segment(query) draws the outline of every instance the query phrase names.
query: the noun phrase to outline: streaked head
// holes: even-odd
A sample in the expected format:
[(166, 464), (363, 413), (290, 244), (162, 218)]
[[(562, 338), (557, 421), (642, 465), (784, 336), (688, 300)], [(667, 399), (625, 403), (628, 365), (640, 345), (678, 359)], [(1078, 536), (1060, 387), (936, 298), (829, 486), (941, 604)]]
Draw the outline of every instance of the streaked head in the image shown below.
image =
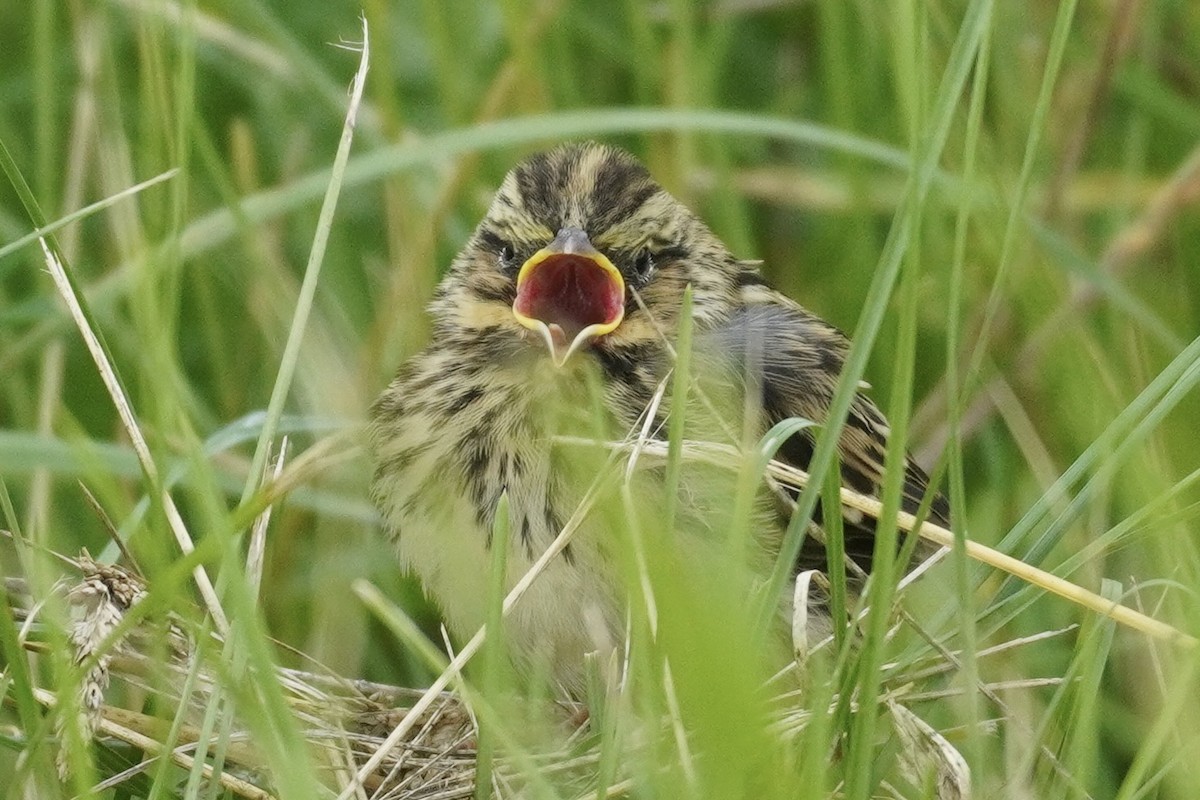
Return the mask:
[(458, 258), (434, 308), (437, 323), (454, 331), (473, 330), (489, 339), (510, 335), (513, 347), (534, 345), (560, 367), (594, 347), (619, 347), (674, 336), (685, 285), (694, 286), (696, 316), (723, 314), (733, 294), (738, 263), (702, 222), (651, 178), (645, 167), (627, 152), (594, 142), (564, 146), (526, 159), (507, 174), (487, 214)]

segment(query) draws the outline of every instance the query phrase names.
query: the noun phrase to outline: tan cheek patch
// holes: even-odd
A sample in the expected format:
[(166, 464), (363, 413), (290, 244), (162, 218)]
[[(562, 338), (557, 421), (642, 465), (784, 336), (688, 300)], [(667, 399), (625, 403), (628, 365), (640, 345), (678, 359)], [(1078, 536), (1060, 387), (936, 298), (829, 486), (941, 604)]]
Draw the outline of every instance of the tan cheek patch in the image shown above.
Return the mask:
[(454, 305), (456, 323), (466, 328), (478, 329), (501, 326), (512, 326), (515, 330), (520, 328), (515, 319), (510, 306), (492, 301), (483, 301), (464, 298)]

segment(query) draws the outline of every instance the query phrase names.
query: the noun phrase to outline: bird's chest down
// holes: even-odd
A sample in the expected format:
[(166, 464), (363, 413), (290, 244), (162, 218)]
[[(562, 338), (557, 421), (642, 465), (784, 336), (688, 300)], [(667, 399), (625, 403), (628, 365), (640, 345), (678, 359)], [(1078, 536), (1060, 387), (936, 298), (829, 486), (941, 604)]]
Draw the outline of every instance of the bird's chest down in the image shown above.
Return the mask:
[[(379, 454), (385, 469), (376, 479), (376, 498), (388, 519), (402, 563), (417, 575), (456, 636), (469, 636), (486, 622), (490, 601), (488, 586), (497, 554), (496, 532), (507, 528), (504, 552), (508, 589), (517, 584), (565, 529), (572, 531), (566, 550), (549, 560), (505, 621), (508, 645), (522, 672), (543, 673), (572, 690), (582, 689), (584, 654), (613, 648), (622, 641), (626, 590), (622, 565), (624, 512), (619, 488), (609, 451), (602, 443), (624, 439), (631, 424), (608, 409), (603, 398), (581, 380), (564, 386), (562, 382), (525, 383), (521, 393), (497, 389), (453, 415), (422, 408), (404, 415), (388, 433), (389, 450)], [(642, 495), (659, 482), (653, 473), (638, 479), (634, 495)], [(508, 524), (497, 526), (496, 512), (502, 496), (507, 497)]]
[[(438, 406), (410, 408), (396, 418), (377, 457), (384, 466), (376, 481), (376, 498), (389, 521), (402, 562), (418, 576), (457, 636), (470, 636), (487, 622), (490, 599), (487, 588), (497, 554), (495, 532), (506, 527), (507, 589), (527, 574), (563, 530), (570, 530), (569, 546), (545, 565), (506, 619), (505, 633), (516, 664), (524, 674), (545, 674), (572, 692), (582, 691), (586, 653), (607, 652), (623, 643), (629, 597), (645, 592), (647, 562), (686, 596), (726, 597), (735, 605), (767, 571), (778, 531), (769, 517), (768, 504), (755, 504), (755, 519), (733, 525), (736, 472), (686, 463), (675, 494), (671, 524), (666, 519), (667, 498), (661, 457), (643, 453), (638, 469), (630, 469), (629, 448), (614, 450), (612, 443), (634, 441), (643, 430), (644, 414), (656, 406), (644, 397), (634, 403), (588, 375), (568, 382), (558, 378), (493, 381), (476, 401), (450, 415)], [(728, 532), (754, 530), (754, 541), (729, 549)], [(704, 428), (687, 436), (705, 438), (711, 426), (689, 408), (688, 421)], [(668, 404), (665, 400), (645, 430), (661, 432)], [(502, 495), (507, 497), (508, 525), (496, 526), (496, 510)]]

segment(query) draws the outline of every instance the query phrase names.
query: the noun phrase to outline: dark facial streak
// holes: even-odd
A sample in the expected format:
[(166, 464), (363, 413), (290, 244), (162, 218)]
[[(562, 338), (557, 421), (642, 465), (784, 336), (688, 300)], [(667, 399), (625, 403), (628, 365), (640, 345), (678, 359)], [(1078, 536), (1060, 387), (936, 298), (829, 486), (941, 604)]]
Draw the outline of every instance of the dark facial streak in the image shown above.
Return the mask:
[(609, 153), (602, 165), (598, 168), (592, 194), (593, 218), (590, 222), (597, 232), (606, 230), (616, 223), (634, 216), (644, 203), (659, 190), (657, 184), (652, 181), (644, 167), (623, 154), (614, 151)]
[(558, 216), (557, 188), (555, 170), (550, 162), (551, 153), (542, 153), (532, 158), (516, 168), (515, 179), (525, 212), (537, 221), (550, 227), (557, 228), (555, 220)]

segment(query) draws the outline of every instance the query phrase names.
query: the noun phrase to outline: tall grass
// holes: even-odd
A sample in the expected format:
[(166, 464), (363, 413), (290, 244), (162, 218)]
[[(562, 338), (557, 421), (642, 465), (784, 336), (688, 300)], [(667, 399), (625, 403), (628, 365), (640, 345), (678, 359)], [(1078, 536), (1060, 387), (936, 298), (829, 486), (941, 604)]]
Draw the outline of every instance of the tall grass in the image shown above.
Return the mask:
[[(804, 673), (771, 680), (761, 621), (787, 576), (780, 570), (756, 607), (733, 564), (692, 574), (623, 482), (624, 456), (596, 457), (601, 491), (630, 582), (630, 662), (592, 663), (588, 735), (566, 740), (564, 720), (529, 698), (540, 690), (503, 671), (503, 640), (490, 636), (463, 677), (443, 672), (469, 641), (443, 641), (435, 610), (394, 562), (365, 493), (369, 473), (358, 430), (372, 399), (429, 334), (423, 307), (505, 170), (525, 153), (568, 138), (600, 137), (632, 148), (744, 258), (760, 258), (771, 282), (855, 338), (833, 417), (841, 416), (860, 377), (893, 422), (892, 462), (906, 446), (940, 479), (954, 506), (955, 531), (1198, 635), (1200, 579), (1200, 268), (1200, 11), (1187, 1), (939, 2), (679, 2), (604, 4), (567, 0), (365, 3), (372, 59), (350, 158), (336, 159), (359, 53), (335, 44), (362, 39), (357, 10), (317, 3), (116, 1), (16, 4), (0, 7), (0, 137), (0, 528), (0, 569), (39, 602), (34, 624), (0, 613), (0, 785), (10, 797), (74, 797), (180, 741), (201, 743), (97, 792), (103, 797), (208, 797), (250, 790), (208, 778), (254, 743), (257, 769), (234, 776), (294, 798), (348, 785), (352, 763), (335, 773), (306, 739), (318, 709), (277, 665), (418, 688), (442, 676), (467, 699), (478, 726), (482, 771), (502, 795), (521, 785), (531, 796), (936, 797), (935, 788), (901, 769), (911, 713), (967, 758), (978, 797), (1192, 798), (1199, 783), (1198, 651), (1153, 639), (968, 560), (960, 546), (925, 579), (899, 592), (893, 564), (874, 585), (860, 631), (803, 654)], [(76, 574), (51, 553), (125, 562), (108, 524), (147, 579), (147, 594), (120, 626), (150, 625), (151, 670), (108, 690), (106, 702), (162, 720), (150, 742), (120, 745), (111, 725), (92, 746), (49, 707), (76, 718), (79, 690), (103, 655), (75, 665), (58, 578)], [(139, 455), (44, 261), (38, 235), (57, 253), (124, 391), (147, 450)], [(822, 435), (787, 547), (794, 547), (834, 465), (832, 427)], [(202, 566), (231, 625), (217, 641), (192, 574)], [(662, 462), (672, 482), (690, 467), (681, 414)], [(269, 509), (262, 576), (246, 564), (246, 532)], [(172, 672), (168, 614), (191, 634), (191, 667)], [(896, 536), (897, 480), (884, 488), (883, 536)], [(503, 565), (477, 589), (501, 599)], [(690, 391), (684, 362), (665, 399)], [(321, 197), (340, 184), (336, 214), (321, 213)], [(277, 481), (262, 475), (288, 436)], [(180, 524), (196, 545), (181, 553)], [(54, 777), (60, 751), (70, 777)]]

